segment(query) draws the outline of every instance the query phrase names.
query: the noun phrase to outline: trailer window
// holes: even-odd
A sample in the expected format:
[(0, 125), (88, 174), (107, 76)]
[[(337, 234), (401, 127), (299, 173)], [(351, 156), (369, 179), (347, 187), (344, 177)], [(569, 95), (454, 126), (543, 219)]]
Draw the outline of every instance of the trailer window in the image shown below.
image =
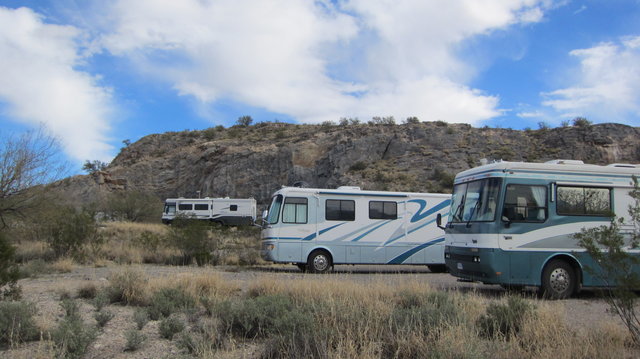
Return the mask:
[(503, 209), (503, 220), (517, 222), (544, 222), (547, 217), (547, 186), (541, 186), (524, 185), (514, 184), (508, 184), (506, 190), (505, 199)]
[(355, 221), (355, 201), (351, 200), (326, 200), (325, 217), (326, 221), (327, 220)]
[(193, 204), (179, 204), (178, 207), (179, 210), (184, 211), (188, 211), (193, 210)]
[(303, 224), (307, 223), (307, 216), (308, 202), (307, 198), (287, 197), (284, 202), (283, 213), (282, 217), (283, 223), (292, 223)]
[(205, 210), (205, 211), (209, 209), (209, 208), (208, 204), (195, 204), (194, 206), (195, 210)]
[(238, 205), (230, 205), (230, 211), (237, 211), (238, 209)]
[(604, 188), (598, 188), (574, 186), (557, 186), (557, 213), (561, 215), (576, 215), (599, 216), (608, 216), (612, 213), (611, 206), (611, 200), (610, 189)]
[(397, 219), (397, 203), (388, 201), (369, 201), (369, 219), (389, 219), (393, 220)]
[(278, 195), (273, 198), (272, 202), (268, 211), (268, 216), (267, 220), (269, 224), (276, 224), (278, 221), (279, 214), (281, 205), (282, 205), (283, 197), (282, 195)]

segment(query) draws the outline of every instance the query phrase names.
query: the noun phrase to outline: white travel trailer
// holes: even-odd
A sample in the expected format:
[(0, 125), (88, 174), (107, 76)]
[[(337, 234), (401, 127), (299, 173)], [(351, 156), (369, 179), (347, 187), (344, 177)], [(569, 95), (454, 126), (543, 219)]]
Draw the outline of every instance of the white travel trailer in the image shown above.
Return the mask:
[[(555, 160), (544, 163), (498, 162), (478, 167), (459, 173), (455, 179), (451, 209), (445, 231), (445, 261), (451, 274), (463, 280), (497, 284), (510, 288), (538, 286), (546, 297), (559, 299), (569, 297), (582, 287), (599, 287), (608, 285), (600, 275), (594, 275), (588, 268), (596, 270), (598, 266), (572, 236), (585, 228), (592, 228), (609, 224), (613, 215), (629, 220), (628, 209), (634, 203), (630, 193), (634, 186), (633, 176), (640, 177), (640, 165), (612, 164), (607, 166), (591, 165), (576, 160)], [(634, 229), (632, 223), (621, 226), (622, 235), (630, 235)], [(628, 252), (639, 253), (638, 249), (631, 248)]]
[(335, 264), (406, 264), (427, 265), (433, 271), (444, 271), (444, 231), (436, 226), (435, 221), (437, 214), (449, 213), (451, 195), (440, 194), (364, 191), (357, 187), (340, 187), (336, 190), (292, 187), (285, 187), (274, 193), (269, 209), (263, 217), (262, 244), (261, 254), (263, 259), (278, 263), (294, 263), (302, 270), (314, 272), (326, 272)]
[(162, 217), (162, 223), (169, 224), (175, 219), (176, 215), (181, 215), (187, 217), (219, 223), (225, 225), (250, 225), (254, 223), (256, 218), (256, 202), (254, 198), (244, 199), (218, 198), (205, 198), (201, 199), (191, 198), (170, 198), (166, 200)]

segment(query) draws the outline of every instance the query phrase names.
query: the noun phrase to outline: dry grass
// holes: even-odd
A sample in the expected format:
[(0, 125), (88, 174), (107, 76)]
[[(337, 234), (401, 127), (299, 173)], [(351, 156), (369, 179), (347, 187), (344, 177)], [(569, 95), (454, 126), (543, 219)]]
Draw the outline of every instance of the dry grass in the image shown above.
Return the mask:
[(54, 271), (60, 273), (68, 273), (74, 270), (76, 266), (76, 265), (75, 261), (71, 258), (67, 257), (63, 257), (56, 260), (52, 263), (51, 262), (50, 268)]

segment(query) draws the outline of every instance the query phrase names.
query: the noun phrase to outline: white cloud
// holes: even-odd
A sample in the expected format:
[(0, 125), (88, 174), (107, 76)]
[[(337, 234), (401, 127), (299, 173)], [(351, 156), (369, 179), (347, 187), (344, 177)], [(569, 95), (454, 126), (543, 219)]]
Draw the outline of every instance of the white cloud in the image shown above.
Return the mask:
[(7, 115), (21, 122), (33, 125), (44, 123), (52, 133), (61, 139), (67, 153), (78, 160), (92, 159), (109, 160), (112, 148), (106, 143), (105, 134), (109, 129), (107, 118), (109, 111), (110, 94), (107, 90), (98, 86), (96, 78), (84, 72), (74, 69), (84, 61), (79, 53), (77, 41), (81, 34), (75, 27), (45, 24), (42, 17), (27, 8), (11, 9), (0, 7), (0, 68), (2, 72), (0, 79), (0, 102), (6, 103)]
[(121, 0), (105, 10), (109, 22), (103, 30), (102, 45), (113, 54), (135, 59), (139, 69), (172, 84), (179, 94), (193, 96), (202, 102), (215, 104), (216, 100), (227, 99), (291, 116), (303, 122), (334, 121), (343, 116), (365, 117), (374, 115), (417, 116), (422, 119), (473, 123), (499, 115), (498, 98), (484, 94), (466, 85), (476, 75), (472, 59), (462, 60), (456, 52), (464, 40), (517, 24), (540, 21), (551, 3), (547, 0), (479, 1), (474, 0), (436, 1), (411, 0), (385, 1), (346, 0), (336, 3), (328, 1), (257, 0), (177, 1), (139, 0), (134, 2)]
[(573, 50), (569, 53), (579, 60), (579, 67), (576, 71), (578, 75), (571, 79), (572, 83), (567, 87), (543, 94), (547, 99), (543, 103), (568, 117), (578, 115), (587, 117), (598, 122), (622, 122), (640, 116), (640, 36), (623, 38), (619, 43), (608, 42), (586, 49)]

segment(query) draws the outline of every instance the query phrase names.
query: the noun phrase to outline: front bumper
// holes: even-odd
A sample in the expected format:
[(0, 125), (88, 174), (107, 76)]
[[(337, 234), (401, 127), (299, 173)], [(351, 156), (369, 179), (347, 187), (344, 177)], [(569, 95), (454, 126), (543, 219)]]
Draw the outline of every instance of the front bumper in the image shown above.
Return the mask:
[(445, 246), (445, 263), (450, 273), (454, 276), (467, 281), (478, 281), (487, 284), (498, 284), (503, 283), (508, 276), (507, 269), (508, 271), (508, 262), (499, 256), (495, 249), (491, 248), (477, 248), (461, 247)]

